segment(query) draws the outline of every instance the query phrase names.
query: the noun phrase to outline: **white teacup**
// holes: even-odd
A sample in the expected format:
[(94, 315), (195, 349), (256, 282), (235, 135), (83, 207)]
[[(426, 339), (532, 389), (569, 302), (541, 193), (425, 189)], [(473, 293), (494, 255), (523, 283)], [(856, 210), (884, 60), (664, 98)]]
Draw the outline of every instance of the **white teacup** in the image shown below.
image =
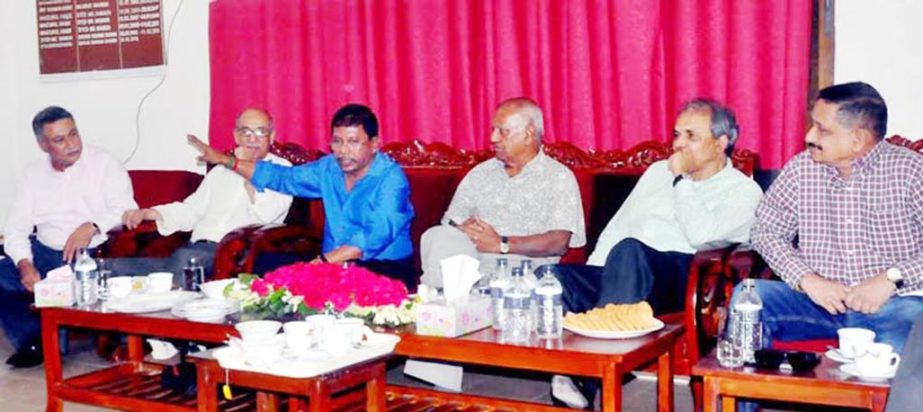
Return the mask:
[(894, 352), (892, 346), (888, 344), (871, 342), (858, 344), (854, 346), (855, 354), (855, 363), (857, 371), (862, 375), (871, 376), (883, 376), (891, 374), (895, 372), (900, 362), (900, 355)]
[(169, 292), (172, 288), (173, 284), (173, 273), (167, 272), (156, 272), (148, 274), (148, 292), (157, 293)]
[(253, 321), (246, 321), (237, 323), (235, 327), (239, 333), (243, 342), (246, 343), (250, 342), (255, 343), (260, 343), (276, 339), (277, 333), (282, 326), (282, 322), (267, 320), (255, 320)]
[(107, 280), (106, 285), (110, 298), (121, 298), (130, 295), (132, 291), (132, 278), (128, 276), (123, 276), (121, 277), (112, 277)]
[(365, 327), (364, 323), (361, 319), (357, 318), (344, 318), (336, 320), (336, 325), (345, 325), (352, 329), (350, 340), (350, 343), (354, 345), (359, 344), (363, 339), (365, 331)]
[(306, 317), (305, 321), (312, 325), (316, 336), (322, 336), (327, 328), (334, 324), (337, 320), (334, 315), (324, 314), (317, 314), (313, 315), (310, 315)]
[(848, 358), (854, 358), (856, 354), (854, 348), (859, 345), (875, 342), (874, 341), (876, 335), (875, 332), (868, 329), (860, 328), (842, 328), (837, 330), (839, 349), (840, 354)]
[(310, 349), (314, 342), (314, 337), (313, 333), (314, 329), (314, 325), (306, 321), (293, 321), (284, 323), (283, 328), (285, 334), (286, 344), (289, 350), (293, 353), (303, 353)]
[(355, 334), (356, 328), (353, 324), (336, 323), (326, 328), (321, 336), (320, 343), (321, 349), (333, 356), (341, 356), (347, 354), (353, 345), (353, 341)]

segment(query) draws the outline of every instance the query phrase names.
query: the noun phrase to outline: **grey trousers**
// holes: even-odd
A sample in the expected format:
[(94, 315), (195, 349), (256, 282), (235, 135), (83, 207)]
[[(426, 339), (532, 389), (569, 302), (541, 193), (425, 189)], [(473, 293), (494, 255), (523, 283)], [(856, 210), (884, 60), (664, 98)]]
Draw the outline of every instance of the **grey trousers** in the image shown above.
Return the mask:
[(206, 279), (210, 278), (212, 274), (214, 258), (218, 244), (210, 241), (202, 241), (194, 243), (190, 243), (176, 250), (171, 256), (164, 258), (117, 258), (108, 260), (113, 276), (145, 275), (154, 272), (170, 272), (174, 274), (174, 285), (182, 285), (184, 273), (183, 269), (187, 266), (189, 259), (194, 257), (204, 268)]
[(440, 288), (443, 286), (443, 277), (440, 262), (444, 259), (458, 255), (465, 255), (480, 260), (479, 272), (486, 275), (494, 272), (498, 258), (507, 258), (510, 268), (520, 266), (522, 260), (532, 260), (533, 270), (543, 265), (557, 263), (561, 256), (545, 257), (534, 257), (512, 254), (479, 253), (475, 246), (462, 231), (448, 225), (439, 225), (428, 229), (421, 237), (420, 247), (422, 274), (420, 283), (428, 286)]

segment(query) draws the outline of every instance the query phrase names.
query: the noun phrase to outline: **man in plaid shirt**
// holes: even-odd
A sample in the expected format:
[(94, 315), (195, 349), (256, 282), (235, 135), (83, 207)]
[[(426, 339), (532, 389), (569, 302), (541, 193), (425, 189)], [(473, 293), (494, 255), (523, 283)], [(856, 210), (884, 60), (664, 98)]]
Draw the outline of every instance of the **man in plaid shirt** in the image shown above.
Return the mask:
[(876, 340), (893, 345), (896, 351), (901, 350), (914, 320), (923, 314), (923, 156), (884, 141), (887, 119), (887, 107), (878, 92), (868, 84), (857, 82), (828, 87), (820, 91), (811, 113), (813, 124), (806, 136), (806, 149), (787, 163), (757, 209), (757, 221), (751, 232), (752, 244), (783, 281), (757, 281), (757, 292), (763, 301), (764, 342), (833, 338), (841, 327), (863, 327), (877, 332)]

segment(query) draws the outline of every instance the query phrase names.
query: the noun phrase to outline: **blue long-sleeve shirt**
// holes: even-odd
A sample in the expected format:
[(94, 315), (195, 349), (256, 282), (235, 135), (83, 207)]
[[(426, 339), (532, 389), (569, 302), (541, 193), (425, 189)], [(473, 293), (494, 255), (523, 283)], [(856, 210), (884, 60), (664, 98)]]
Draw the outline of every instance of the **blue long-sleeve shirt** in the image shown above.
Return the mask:
[(375, 156), (366, 175), (357, 182), (350, 191), (346, 191), (345, 176), (333, 155), (327, 155), (314, 162), (294, 167), (282, 166), (263, 161), (257, 164), (251, 180), (257, 190), (268, 188), (275, 191), (301, 197), (322, 199), (325, 212), (324, 236), (322, 249), (325, 253), (344, 245), (354, 246), (362, 251), (362, 260), (398, 260), (408, 258), (412, 253), (410, 229), (414, 211), (409, 199), (410, 192), (408, 180), (400, 166), (387, 156), (379, 152)]

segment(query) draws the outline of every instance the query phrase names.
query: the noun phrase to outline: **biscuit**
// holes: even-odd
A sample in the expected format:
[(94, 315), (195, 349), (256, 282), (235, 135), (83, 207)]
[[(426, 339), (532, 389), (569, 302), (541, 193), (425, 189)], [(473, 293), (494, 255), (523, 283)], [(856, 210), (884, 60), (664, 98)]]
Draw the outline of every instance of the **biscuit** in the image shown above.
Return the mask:
[(654, 319), (653, 310), (647, 302), (643, 301), (633, 304), (608, 304), (602, 308), (596, 308), (584, 313), (568, 313), (564, 319), (564, 324), (573, 328), (598, 331), (634, 331), (648, 329), (654, 327)]

